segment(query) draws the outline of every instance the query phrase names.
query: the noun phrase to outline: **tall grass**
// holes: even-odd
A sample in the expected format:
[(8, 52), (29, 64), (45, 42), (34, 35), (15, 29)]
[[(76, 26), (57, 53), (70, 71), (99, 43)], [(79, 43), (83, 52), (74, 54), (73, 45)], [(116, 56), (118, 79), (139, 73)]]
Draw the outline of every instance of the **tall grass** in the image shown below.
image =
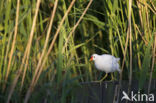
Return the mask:
[[(122, 80), (129, 80), (129, 86), (132, 80), (138, 80), (140, 90), (144, 89), (143, 86), (146, 80), (150, 80), (148, 88), (148, 93), (150, 93), (151, 80), (156, 78), (155, 63), (156, 19), (156, 6), (154, 1), (137, 0), (132, 2), (131, 0), (113, 0), (115, 1), (107, 0), (82, 0), (46, 0), (48, 1), (40, 0), (1, 0), (0, 3), (0, 74), (0, 102), (4, 103), (15, 102), (19, 103), (24, 102), (24, 103), (31, 102), (31, 103), (42, 102), (46, 103), (48, 102), (63, 103), (76, 102), (76, 88), (79, 87), (81, 82), (85, 82), (99, 80), (105, 73), (97, 71), (93, 65), (89, 60), (90, 56), (94, 53), (101, 54), (107, 53), (122, 58), (120, 63), (122, 71), (120, 78), (120, 85)], [(107, 80), (109, 80), (108, 76)]]

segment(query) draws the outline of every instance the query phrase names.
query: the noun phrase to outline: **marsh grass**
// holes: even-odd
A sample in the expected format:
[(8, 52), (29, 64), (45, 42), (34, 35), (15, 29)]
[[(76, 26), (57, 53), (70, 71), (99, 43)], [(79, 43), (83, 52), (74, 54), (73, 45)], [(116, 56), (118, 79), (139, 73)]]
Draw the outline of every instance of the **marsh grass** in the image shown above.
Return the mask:
[[(143, 87), (146, 80), (156, 79), (155, 63), (156, 29), (156, 5), (154, 1), (137, 0), (132, 2), (132, 5), (128, 5), (130, 0), (101, 0), (95, 1), (89, 0), (53, 0), (49, 1), (39, 0), (5, 0), (0, 0), (0, 75), (0, 102), (5, 103), (14, 102), (19, 103), (23, 102), (26, 103), (29, 101), (32, 103), (41, 102), (48, 103), (46, 102), (65, 103), (76, 103), (76, 99), (75, 95), (77, 91), (76, 88), (81, 86), (80, 83), (98, 80), (104, 75), (104, 73), (97, 71), (93, 65), (89, 60), (90, 56), (94, 53), (101, 54), (110, 54), (121, 58), (120, 65), (121, 65), (122, 73), (120, 76), (120, 85), (122, 80), (130, 80), (129, 85), (131, 85), (131, 80), (139, 80), (139, 86), (140, 90), (144, 89)], [(148, 93), (150, 93), (150, 88), (151, 82), (149, 82)], [(119, 74), (115, 73), (115, 77)], [(107, 80), (109, 80), (108, 76)]]

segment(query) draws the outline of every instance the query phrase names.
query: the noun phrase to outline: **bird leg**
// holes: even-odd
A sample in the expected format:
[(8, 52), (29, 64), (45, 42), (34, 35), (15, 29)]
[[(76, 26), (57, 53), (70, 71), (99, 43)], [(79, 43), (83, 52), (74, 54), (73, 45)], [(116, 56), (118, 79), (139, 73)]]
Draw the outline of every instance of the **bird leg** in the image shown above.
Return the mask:
[(99, 81), (101, 82), (106, 78), (108, 74), (106, 72), (105, 76)]
[(111, 75), (111, 81), (117, 80), (116, 79), (116, 77), (115, 79), (112, 72)]
[(113, 73), (111, 73), (111, 81), (113, 81), (114, 80)]

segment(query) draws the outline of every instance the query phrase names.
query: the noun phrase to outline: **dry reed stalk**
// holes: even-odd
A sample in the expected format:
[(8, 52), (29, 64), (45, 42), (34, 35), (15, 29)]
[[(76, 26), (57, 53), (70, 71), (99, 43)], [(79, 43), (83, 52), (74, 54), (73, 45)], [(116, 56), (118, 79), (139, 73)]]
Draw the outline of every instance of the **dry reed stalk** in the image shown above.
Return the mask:
[(148, 38), (149, 36), (148, 41), (151, 36), (150, 28), (149, 19), (148, 9), (146, 1), (144, 0), (145, 8), (146, 20), (146, 33)]
[(129, 34), (129, 28), (127, 31), (127, 36), (126, 40), (125, 49), (124, 51), (122, 64), (120, 76), (118, 89), (117, 96), (117, 103), (119, 103), (120, 90), (121, 88), (122, 83), (123, 71), (125, 62), (127, 49), (128, 48)]
[[(12, 45), (11, 52), (9, 57), (9, 61), (8, 65), (7, 72), (5, 80), (5, 83), (7, 82), (8, 77), (10, 70), (11, 63), (12, 59), (15, 46), (17, 34), (18, 28), (18, 22), (19, 14), (20, 0), (18, 0), (17, 3), (16, 17), (15, 29), (14, 33), (14, 37)], [(11, 97), (10, 93), (7, 100), (7, 103), (9, 103)], [(4, 85), (5, 85), (5, 84), (4, 84)]]
[[(7, 59), (9, 55), (8, 56), (9, 52), (9, 51), (11, 40), (13, 33), (12, 31), (9, 35), (8, 43), (5, 56), (4, 60), (4, 64), (6, 67), (7, 63)], [(3, 93), (5, 90), (7, 80), (5, 83), (5, 80), (2, 88)], [(4, 66), (4, 68), (5, 68), (5, 67)]]
[[(49, 54), (50, 54), (50, 52), (52, 49), (57, 37), (56, 38), (54, 37), (55, 39), (53, 39), (54, 41), (52, 41), (48, 50), (48, 52), (47, 55), (45, 57), (48, 57)], [(34, 85), (36, 85), (37, 81), (38, 81), (40, 75), (43, 69), (43, 67), (45, 63), (44, 62), (42, 63), (43, 65), (42, 64), (39, 72), (38, 74), (35, 82)], [(71, 7), (69, 7), (66, 13), (70, 11), (69, 9), (71, 9), (72, 6), (73, 6), (73, 4), (74, 4), (75, 0), (72, 1), (72, 3), (70, 4)], [(55, 36), (56, 36), (56, 33), (58, 35), (59, 32), (61, 28), (61, 26), (62, 24), (60, 23), (61, 25), (59, 25), (59, 31), (57, 30), (57, 32), (55, 33)], [(66, 14), (64, 15), (64, 16), (62, 20), (63, 20), (63, 22), (61, 21), (63, 23), (66, 17), (65, 17), (65, 15), (67, 16)], [(69, 10), (69, 11), (68, 10)], [(57, 32), (58, 32), (58, 33)], [(51, 49), (51, 50), (50, 49)], [(46, 60), (45, 60), (46, 61)]]
[[(28, 61), (29, 58), (27, 57), (29, 57), (30, 49), (31, 46), (29, 45), (31, 45), (33, 36), (36, 23), (36, 21), (39, 9), (40, 4), (40, 0), (38, 0), (36, 6), (35, 17), (34, 15), (32, 27), (30, 35), (27, 46), (25, 51), (24, 56), (22, 60), (22, 63), (19, 70), (18, 69), (17, 74), (14, 80), (12, 85), (11, 86), (8, 97), (7, 102), (8, 103), (9, 103), (10, 100), (13, 92), (18, 81), (19, 77), (21, 74), (23, 67), (25, 63), (25, 61), (26, 57)], [(25, 67), (26, 69), (26, 66)]]
[[(51, 17), (49, 27), (48, 29), (46, 38), (43, 50), (42, 49), (42, 53), (36, 68), (35, 71), (35, 73), (33, 77), (32, 82), (34, 82), (36, 76), (39, 70), (39, 68), (41, 64), (43, 58), (45, 54), (46, 49), (48, 44), (49, 39), (52, 26), (55, 14), (58, 2), (58, 0), (56, 0), (54, 6), (54, 8), (51, 14)], [(24, 81), (25, 75), (23, 75), (21, 89), (22, 89)]]
[[(128, 91), (128, 96), (129, 94), (131, 89), (132, 77), (132, 34), (131, 30), (132, 32), (131, 28), (132, 30), (131, 25), (131, 19), (132, 5), (132, 0), (129, 0), (129, 7), (128, 11), (129, 9), (128, 18), (128, 22), (129, 34), (130, 37), (129, 40), (130, 45), (129, 43), (130, 49), (130, 71), (129, 78)], [(127, 99), (126, 103), (129, 101)]]
[(154, 0), (150, 0), (150, 2), (152, 6), (154, 11), (156, 12), (156, 8), (153, 2), (152, 1)]
[(26, 61), (24, 70), (22, 80), (22, 85), (21, 83), (22, 87), (21, 85), (22, 88), (24, 80), (26, 73), (27, 67), (30, 54), (30, 50), (32, 42), (33, 37), (36, 24), (37, 16), (38, 16), (39, 8), (41, 0), (38, 0), (36, 6), (35, 16), (34, 17), (31, 31), (29, 39), (27, 46), (28, 51), (27, 52)]
[(93, 0), (90, 0), (90, 1), (82, 14), (77, 22), (74, 26), (72, 30), (67, 38), (67, 39), (64, 46), (62, 50), (62, 53), (64, 53), (65, 49), (67, 46), (67, 44), (70, 38), (75, 31), (75, 30), (84, 16), (89, 8)]
[[(38, 77), (39, 78), (38, 72), (39, 72), (41, 64), (42, 59), (44, 59), (44, 57), (43, 56), (45, 56), (45, 51), (46, 50), (48, 42), (49, 39), (48, 39), (50, 35), (50, 31), (51, 31), (52, 24), (50, 25), (51, 27), (50, 26), (47, 33), (48, 37), (45, 39), (47, 39), (45, 45), (45, 49), (44, 47), (45, 50), (43, 52), (43, 55), (42, 54), (40, 58), (42, 58), (38, 63), (35, 73), (37, 74), (34, 74), (34, 76), (32, 82), (32, 83), (37, 84), (33, 82), (35, 82), (35, 78), (37, 83), (38, 78), (37, 80)], [(51, 24), (54, 18), (57, 6), (58, 2), (58, 0), (56, 0), (54, 5), (54, 9), (53, 12), (51, 16)]]
[[(47, 54), (46, 54), (44, 59), (43, 60), (42, 64), (39, 71), (37, 75), (39, 76), (37, 77), (39, 77), (43, 69), (43, 67), (45, 63), (48, 56), (53, 48), (55, 42), (57, 38), (63, 24), (65, 20), (65, 19), (70, 11), (71, 11), (71, 9), (74, 4), (76, 0), (72, 0), (72, 1), (69, 7), (61, 21), (56, 32), (52, 41), (48, 50)], [(35, 82), (35, 79), (33, 80), (34, 82), (31, 82), (30, 86), (26, 94), (25, 98), (24, 103), (27, 103), (31, 94), (32, 91), (34, 87), (38, 80), (37, 78)]]
[(20, 1), (18, 0), (17, 5), (16, 18), (15, 29), (14, 33), (14, 37), (13, 41), (12, 46), (9, 57), (9, 61), (7, 69), (7, 72), (5, 78), (3, 90), (5, 89), (5, 86), (8, 79), (8, 76), (10, 72), (10, 68), (13, 55), (16, 41), (17, 33), (18, 29), (18, 25), (19, 11), (19, 7)]
[(156, 53), (156, 31), (155, 33), (155, 38), (154, 43), (153, 52), (152, 63), (152, 67), (151, 68), (149, 81), (148, 88), (148, 95), (149, 95), (151, 87), (152, 75), (152, 74), (154, 70), (155, 59)]
[(137, 0), (137, 4), (138, 3), (143, 6), (145, 6), (151, 10), (155, 15), (156, 13), (156, 9), (152, 1), (150, 1), (150, 2), (153, 7), (153, 8), (147, 3), (144, 1), (143, 2), (138, 0)]
[[(123, 58), (121, 70), (119, 83), (117, 95), (117, 102), (119, 102), (120, 89), (121, 89), (122, 82), (122, 78), (123, 74), (121, 73), (123, 73), (124, 65), (125, 62), (127, 49), (128, 45), (128, 41), (130, 41), (130, 75), (129, 79), (130, 77), (129, 84), (130, 87), (132, 79), (132, 49), (131, 45), (132, 47), (131, 42), (131, 14), (132, 4), (132, 0), (129, 0), (129, 9), (128, 22), (128, 26), (127, 35), (125, 47), (124, 53), (123, 56), (124, 54)], [(130, 88), (129, 86), (128, 91), (130, 90)], [(126, 102), (128, 102), (127, 100)]]
[[(153, 4), (153, 8), (148, 4), (146, 2), (147, 7), (156, 15), (156, 10)], [(151, 2), (151, 4), (152, 4), (152, 3)]]
[(137, 6), (139, 9), (139, 14), (141, 26), (141, 28), (145, 28), (143, 26), (142, 13), (142, 4), (141, 6), (140, 1), (137, 0), (136, 3), (137, 1)]
[(135, 23), (135, 26), (139, 33), (141, 37), (145, 44), (146, 45), (148, 45), (148, 41), (146, 40), (145, 39), (142, 34), (137, 25)]

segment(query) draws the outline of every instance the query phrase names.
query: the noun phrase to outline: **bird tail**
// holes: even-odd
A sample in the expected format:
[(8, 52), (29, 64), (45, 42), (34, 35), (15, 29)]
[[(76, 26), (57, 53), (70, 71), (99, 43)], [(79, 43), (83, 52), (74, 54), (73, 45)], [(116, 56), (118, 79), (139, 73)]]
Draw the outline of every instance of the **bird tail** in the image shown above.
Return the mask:
[(120, 67), (118, 62), (120, 61), (120, 58), (116, 58), (116, 61), (117, 65), (116, 69), (120, 74), (121, 72)]
[[(120, 74), (121, 72), (119, 64), (117, 63), (117, 70)], [(120, 58), (115, 59), (117, 60), (117, 62), (119, 62)]]
[(118, 67), (117, 70), (120, 74), (121, 72), (121, 71)]
[(120, 58), (116, 58), (117, 62), (121, 61), (120, 60)]

